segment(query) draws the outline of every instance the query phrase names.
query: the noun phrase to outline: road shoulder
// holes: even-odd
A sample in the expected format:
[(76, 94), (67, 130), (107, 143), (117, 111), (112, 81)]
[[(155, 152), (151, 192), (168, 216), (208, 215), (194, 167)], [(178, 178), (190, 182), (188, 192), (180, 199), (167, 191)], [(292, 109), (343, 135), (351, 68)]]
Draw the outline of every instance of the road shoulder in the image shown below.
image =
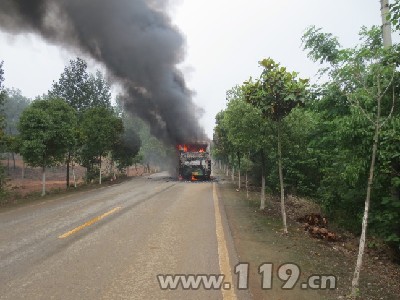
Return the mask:
[[(232, 234), (234, 246), (240, 263), (249, 263), (249, 291), (254, 299), (305, 299), (309, 300), (314, 299), (337, 299), (338, 296), (337, 291), (320, 291), (308, 289), (300, 289), (299, 285), (303, 282), (312, 274), (318, 274), (322, 272), (314, 263), (315, 258), (312, 256), (318, 256), (317, 251), (321, 251), (319, 245), (315, 245), (315, 241), (304, 237), (304, 233), (297, 231), (286, 236), (281, 233), (281, 225), (279, 219), (271, 218), (267, 218), (260, 213), (257, 208), (257, 203), (246, 200), (245, 193), (236, 191), (231, 184), (222, 181), (218, 186), (219, 192), (226, 214), (230, 230)], [(300, 280), (294, 289), (286, 290), (280, 289), (284, 282), (277, 279), (276, 273), (279, 266), (288, 263), (296, 263), (301, 269)], [(262, 290), (261, 285), (262, 277), (259, 273), (258, 267), (265, 263), (273, 263), (273, 278), (272, 289), (268, 290)], [(309, 251), (311, 249), (317, 250), (314, 253)], [(322, 273), (326, 273), (326, 268)]]
[[(311, 238), (298, 223), (292, 220), (288, 220), (289, 230), (289, 235), (283, 235), (278, 203), (268, 206), (264, 212), (259, 211), (259, 193), (250, 193), (250, 200), (246, 200), (246, 191), (238, 192), (231, 182), (222, 178), (218, 185), (218, 192), (224, 207), (230, 230), (232, 234), (234, 246), (240, 263), (250, 263), (249, 280), (249, 290), (254, 299), (346, 299), (350, 289), (351, 280), (356, 259), (356, 251), (347, 251), (340, 242), (332, 243), (326, 241)], [(379, 260), (371, 255), (366, 255), (364, 266), (361, 276), (360, 299), (366, 300), (371, 299), (398, 299), (398, 281), (399, 267), (393, 263)], [(282, 290), (283, 281), (277, 279), (277, 270), (280, 265), (294, 262), (301, 270), (299, 280), (293, 290)], [(337, 288), (332, 290), (312, 289), (302, 289), (301, 284), (307, 282), (312, 275), (335, 275)], [(273, 287), (269, 290), (261, 290), (261, 276), (258, 272), (258, 267), (264, 263), (273, 263)]]

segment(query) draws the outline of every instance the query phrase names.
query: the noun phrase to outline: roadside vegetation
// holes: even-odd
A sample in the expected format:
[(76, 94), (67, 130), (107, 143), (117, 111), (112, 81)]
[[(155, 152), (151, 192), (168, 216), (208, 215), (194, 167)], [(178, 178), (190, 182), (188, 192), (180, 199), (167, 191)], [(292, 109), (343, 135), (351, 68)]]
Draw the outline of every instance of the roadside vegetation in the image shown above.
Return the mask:
[[(335, 224), (360, 236), (359, 253), (355, 267), (350, 296), (357, 296), (359, 288), (359, 279), (365, 247), (373, 247), (377, 244), (367, 242), (367, 236), (377, 238), (389, 245), (397, 252), (396, 260), (400, 260), (400, 111), (399, 103), (400, 83), (399, 63), (400, 45), (384, 45), (381, 27), (360, 28), (360, 44), (353, 48), (343, 48), (335, 36), (311, 25), (302, 38), (302, 45), (309, 58), (321, 65), (319, 83), (313, 83), (269, 58), (260, 61), (261, 73), (258, 78), (253, 78), (227, 91), (227, 107), (217, 114), (214, 135), (214, 155), (220, 168), (228, 175), (236, 173), (238, 190), (242, 188), (242, 172), (261, 187), (259, 209), (263, 210), (272, 204), (264, 195), (279, 195), (281, 203), (282, 232), (287, 234), (285, 198), (289, 194), (311, 198), (322, 207), (323, 211)], [(392, 16), (398, 14), (398, 1), (392, 7)]]
[[(124, 96), (119, 94), (113, 101), (109, 83), (100, 71), (92, 75), (88, 70), (87, 64), (82, 58), (76, 58), (67, 65), (58, 80), (54, 82), (48, 93), (33, 100), (24, 97), (17, 88), (6, 88), (3, 84), (5, 75), (2, 61), (0, 65), (0, 160), (4, 160), (0, 165), (0, 201), (17, 194), (10, 187), (11, 174), (16, 170), (16, 157), (23, 159), (20, 177), (23, 181), (28, 168), (41, 168), (41, 176), (37, 179), (42, 181), (41, 196), (46, 195), (46, 174), (56, 168), (63, 167), (66, 188), (77, 187), (79, 179), (81, 184), (96, 182), (100, 185), (106, 179), (115, 180), (117, 176), (128, 176), (130, 166), (144, 165), (144, 172), (150, 172), (150, 165), (157, 166), (166, 161), (171, 151), (160, 141), (151, 135), (149, 126), (144, 122), (124, 109)], [(83, 167), (86, 173), (78, 178), (76, 173), (81, 173)]]

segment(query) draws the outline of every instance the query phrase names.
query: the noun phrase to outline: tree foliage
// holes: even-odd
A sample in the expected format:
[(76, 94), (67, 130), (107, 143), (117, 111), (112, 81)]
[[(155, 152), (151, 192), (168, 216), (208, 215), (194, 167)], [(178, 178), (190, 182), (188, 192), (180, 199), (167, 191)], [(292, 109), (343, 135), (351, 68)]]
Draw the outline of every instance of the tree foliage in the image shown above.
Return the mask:
[(213, 156), (217, 159), (221, 160), (228, 164), (229, 161), (229, 157), (233, 152), (233, 147), (231, 143), (228, 138), (228, 132), (226, 127), (224, 123), (225, 111), (220, 111), (216, 116), (216, 125), (214, 129), (214, 133), (213, 140), (214, 144), (213, 151)]
[(54, 98), (43, 100), (36, 100), (22, 113), (18, 127), (19, 129), (22, 143), (20, 152), (24, 155), (26, 162), (32, 166), (48, 167), (61, 162), (66, 151), (74, 134), (74, 128), (76, 119), (72, 108), (61, 100)]
[(6, 89), (4, 105), (5, 126), (5, 130), (8, 135), (12, 135), (14, 136), (18, 134), (18, 125), (20, 116), (25, 109), (30, 105), (30, 99), (24, 97), (19, 89)]
[(400, 17), (400, 0), (394, 0), (392, 4), (389, 5), (390, 9), (390, 13), (389, 18), (396, 30), (400, 30), (400, 21), (399, 23)]
[[(355, 295), (359, 284), (359, 278), (363, 257), (371, 203), (373, 208), (377, 207), (382, 200), (386, 204), (392, 203), (396, 204), (400, 201), (398, 187), (392, 180), (397, 178), (399, 170), (396, 160), (392, 155), (390, 162), (386, 160), (386, 165), (392, 165), (391, 174), (393, 178), (385, 183), (391, 185), (392, 197), (384, 192), (380, 195), (376, 193), (380, 190), (377, 180), (384, 178), (379, 171), (385, 163), (385, 158), (380, 155), (380, 139), (387, 123), (392, 119), (393, 114), (398, 115), (395, 109), (395, 102), (397, 97), (395, 80), (396, 74), (396, 62), (394, 48), (383, 48), (381, 29), (375, 26), (370, 29), (363, 27), (360, 32), (361, 44), (352, 49), (344, 49), (339, 52), (347, 54), (334, 61), (330, 61), (329, 74), (331, 83), (341, 94), (345, 96), (348, 103), (348, 114), (339, 119), (335, 119), (340, 128), (347, 127), (348, 131), (340, 131), (340, 137), (348, 142), (342, 145), (340, 154), (347, 153), (354, 158), (344, 166), (342, 182), (348, 183), (349, 191), (353, 191), (352, 198), (365, 199), (363, 215), (359, 207), (362, 201), (358, 201), (358, 205), (354, 206), (354, 212), (362, 217), (362, 222), (359, 253), (352, 283), (352, 295)], [(399, 216), (399, 210), (392, 206), (393, 211), (384, 213), (385, 217), (392, 221)], [(313, 43), (308, 50), (306, 41), (305, 46), (308, 51), (315, 53), (322, 53), (326, 50)], [(305, 34), (304, 40), (312, 39), (316, 35), (321, 35), (320, 32), (310, 30)], [(386, 239), (400, 241), (400, 237), (392, 232)], [(380, 210), (373, 212), (373, 219), (381, 221)], [(397, 225), (397, 230), (400, 229), (399, 222), (394, 221)], [(366, 192), (361, 191), (365, 188), (365, 182), (367, 182)], [(316, 55), (315, 59), (319, 56), (322, 61), (323, 55)], [(355, 188), (359, 189), (359, 193), (354, 193)], [(350, 202), (345, 201), (346, 204), (351, 206)], [(344, 191), (344, 195), (349, 193)]]
[(149, 169), (151, 164), (169, 170), (172, 174), (177, 171), (175, 170), (177, 163), (174, 159), (176, 157), (175, 148), (165, 144), (151, 134), (149, 125), (144, 121), (124, 109), (124, 101), (126, 100), (123, 95), (119, 95), (116, 100), (117, 104), (115, 108), (117, 114), (122, 118), (124, 127), (127, 132), (124, 138), (126, 142), (124, 142), (129, 144), (131, 149), (140, 148), (139, 152), (133, 157), (133, 164), (137, 164), (139, 163), (144, 164), (147, 169)]
[(3, 85), (4, 79), (3, 61), (1, 61), (0, 64), (0, 144), (4, 136), (4, 125), (5, 121), (4, 110), (4, 104), (6, 93)]
[(134, 164), (134, 159), (138, 154), (140, 150), (141, 145), (141, 141), (139, 136), (134, 127), (124, 127), (125, 129), (123, 133), (112, 147), (112, 156), (113, 160), (117, 162), (118, 169), (121, 171), (126, 168)]
[[(88, 73), (87, 68), (87, 64), (82, 58), (76, 58), (75, 60), (71, 60), (68, 66), (66, 66), (58, 81), (53, 83), (52, 89), (49, 91), (49, 95), (61, 98), (74, 108), (78, 115), (78, 125), (81, 126), (82, 118), (83, 114), (88, 110), (93, 108), (102, 107), (109, 109), (111, 108), (111, 97), (110, 86), (105, 79), (100, 71), (97, 71), (95, 75)], [(76, 153), (78, 150), (85, 154), (89, 146), (87, 145), (82, 145), (83, 140), (76, 136), (74, 141), (78, 143), (72, 143), (67, 155), (66, 156), (67, 172), (66, 179), (67, 187), (69, 187), (69, 166), (76, 158)], [(88, 165), (91, 166), (90, 162)]]
[(228, 92), (228, 102), (224, 117), (222, 120), (226, 133), (226, 137), (230, 142), (233, 149), (237, 152), (244, 154), (250, 151), (259, 151), (261, 146), (263, 145), (262, 141), (265, 138), (263, 134), (265, 128), (265, 122), (262, 118), (262, 116), (258, 110), (245, 101), (244, 95), (242, 90), (240, 87), (236, 87)]
[[(3, 84), (4, 80), (3, 60), (0, 63), (0, 153), (3, 152), (5, 136), (4, 128), (5, 124), (4, 107), (3, 108), (5, 97), (5, 93)], [(0, 194), (4, 193), (3, 192), (4, 186), (4, 176), (5, 178), (4, 169), (3, 167), (0, 163)]]
[(109, 84), (101, 72), (98, 69), (95, 74), (96, 75), (90, 74), (89, 77), (88, 82), (90, 93), (89, 103), (89, 107), (97, 107), (102, 106), (107, 107), (111, 107), (111, 88)]
[(299, 105), (304, 103), (307, 93), (308, 80), (299, 78), (297, 72), (288, 72), (286, 68), (281, 66), (272, 59), (268, 58), (261, 61), (260, 64), (263, 68), (260, 78), (254, 82), (250, 81), (246, 82), (243, 87), (245, 95), (246, 101), (259, 110), (264, 118), (270, 121), (273, 128), (273, 133), (275, 133), (277, 145), (275, 149), (277, 156), (281, 201), (281, 208), (284, 231), (287, 234), (286, 215), (284, 197), (285, 198), (282, 151), (282, 140), (283, 128), (282, 124), (285, 117), (287, 117), (294, 108)]
[[(319, 197), (328, 211), (335, 214), (341, 222), (349, 228), (354, 228), (354, 223), (361, 221), (360, 209), (363, 202), (365, 179), (368, 172), (368, 166), (376, 112), (377, 96), (382, 95), (381, 116), (378, 123), (382, 125), (382, 138), (379, 144), (377, 178), (378, 183), (374, 185), (374, 196), (381, 199), (397, 193), (398, 188), (391, 178), (398, 176), (399, 172), (397, 157), (398, 149), (389, 145), (397, 145), (396, 133), (400, 128), (396, 127), (399, 111), (396, 105), (392, 112), (393, 100), (398, 97), (399, 74), (393, 68), (391, 50), (383, 50), (379, 28), (374, 27), (370, 30), (363, 28), (360, 32), (362, 43), (354, 49), (339, 49), (347, 54), (345, 59), (339, 63), (331, 64), (329, 71), (331, 80), (318, 88), (319, 95), (312, 107), (321, 117), (320, 140), (313, 146), (319, 148), (318, 153), (325, 162), (322, 166), (323, 177), (319, 189)], [(374, 220), (376, 214), (380, 214), (380, 200), (372, 202), (371, 218), (372, 222), (371, 231), (375, 230)], [(347, 211), (359, 217), (350, 219), (345, 217)], [(391, 213), (398, 214), (394, 210), (390, 209)], [(380, 85), (381, 91), (377, 92)], [(396, 196), (393, 201), (398, 201)]]
[(111, 99), (110, 86), (104, 78), (100, 71), (97, 71), (95, 75), (89, 74), (87, 70), (87, 64), (82, 58), (77, 58), (74, 60), (70, 60), (69, 65), (65, 67), (58, 81), (53, 83), (52, 89), (49, 91), (49, 95), (58, 97), (63, 99), (78, 112), (83, 112), (89, 108), (101, 106), (110, 107), (111, 105)]
[[(275, 194), (279, 189), (277, 141), (278, 122), (281, 130), (282, 161), (285, 190), (298, 195), (309, 196), (319, 203), (335, 223), (358, 234), (365, 232), (368, 224), (368, 234), (385, 240), (397, 250), (400, 244), (400, 110), (398, 104), (400, 84), (398, 45), (383, 48), (381, 27), (375, 26), (370, 28), (362, 27), (359, 34), (361, 43), (352, 48), (343, 48), (336, 37), (313, 26), (307, 29), (302, 39), (303, 46), (310, 58), (321, 65), (320, 74), (324, 74), (324, 82), (308, 87), (308, 81), (299, 82), (299, 92), (281, 93), (285, 76), (271, 73), (276, 64), (271, 60), (264, 61), (264, 71), (260, 78), (248, 80), (240, 87), (247, 102), (253, 104), (266, 121), (263, 128), (266, 138), (262, 139), (251, 131), (252, 119), (247, 117), (242, 103), (232, 96), (226, 109), (218, 113), (214, 136), (218, 158), (228, 157), (242, 145), (256, 145), (249, 148), (266, 150), (265, 156), (267, 189)], [(260, 177), (261, 161), (254, 154), (249, 156), (254, 176)], [(285, 103), (299, 95), (298, 103)], [(289, 73), (288, 77), (296, 78), (297, 73)], [(370, 205), (365, 204), (370, 198)], [(234, 160), (228, 160), (232, 165)]]
[(96, 107), (88, 109), (83, 113), (80, 125), (80, 141), (82, 146), (80, 149), (79, 158), (82, 165), (88, 169), (89, 180), (94, 175), (92, 172), (95, 165), (101, 168), (101, 163), (102, 159), (107, 153), (113, 149), (124, 129), (122, 121), (119, 117), (116, 116), (113, 110), (105, 107)]
[(35, 167), (41, 167), (44, 173), (46, 167), (50, 167), (63, 162), (66, 153), (71, 144), (75, 133), (76, 121), (75, 113), (72, 107), (59, 98), (49, 98), (35, 100), (21, 115), (18, 128), (20, 133), (20, 138), (21, 142), (20, 151), (28, 165)]
[(253, 84), (253, 82), (248, 89), (246, 83), (244, 85), (246, 100), (251, 104), (259, 109), (264, 117), (278, 122), (288, 115), (292, 109), (305, 101), (306, 95), (306, 88), (308, 84), (308, 80), (306, 79), (297, 78), (298, 73), (294, 72), (288, 72), (286, 68), (281, 66), (270, 58), (261, 61), (260, 64), (263, 68), (263, 69), (260, 79)]

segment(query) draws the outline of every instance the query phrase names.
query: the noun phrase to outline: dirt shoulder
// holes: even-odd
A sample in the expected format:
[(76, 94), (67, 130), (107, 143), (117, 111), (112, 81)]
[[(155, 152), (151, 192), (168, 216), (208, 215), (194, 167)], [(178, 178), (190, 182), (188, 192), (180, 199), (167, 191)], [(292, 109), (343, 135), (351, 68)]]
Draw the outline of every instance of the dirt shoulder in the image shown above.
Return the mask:
[[(14, 199), (22, 198), (28, 195), (41, 192), (42, 188), (42, 169), (37, 167), (31, 167), (24, 165), (20, 156), (16, 155), (14, 160), (0, 160), (0, 164), (5, 168), (6, 178), (6, 189), (9, 195), (12, 195)], [(67, 167), (64, 165), (57, 166), (46, 168), (46, 188), (50, 193), (55, 191), (59, 192), (66, 189), (66, 179)], [(136, 167), (132, 166), (122, 175), (129, 177), (133, 177), (145, 175), (144, 165), (137, 165)], [(84, 185), (86, 169), (80, 165), (75, 165), (74, 170), (76, 178), (76, 182), (78, 186)], [(106, 159), (102, 169), (104, 178), (110, 177), (110, 168)], [(73, 186), (73, 175), (72, 167), (70, 167), (70, 185)], [(121, 173), (114, 169), (114, 170), (117, 175), (121, 175)]]
[[(0, 160), (0, 164), (5, 168), (6, 180), (5, 193), (0, 194), (0, 209), (22, 205), (38, 200), (43, 200), (44, 198), (40, 196), (42, 189), (42, 172), (41, 168), (25, 166), (19, 154), (14, 156), (15, 160)], [(81, 166), (77, 165), (74, 168), (76, 178), (77, 188), (73, 188), (73, 179), (72, 166), (70, 169), (70, 188), (66, 189), (66, 173), (67, 169), (65, 165), (50, 167), (46, 169), (46, 194), (45, 198), (53, 197), (88, 190), (119, 183), (132, 178), (148, 175), (142, 165), (132, 166), (123, 174), (114, 169), (118, 177), (118, 180), (111, 180), (110, 169), (106, 162), (103, 166), (103, 184), (99, 185), (94, 181), (88, 184), (86, 183), (84, 177), (87, 170)]]
[[(288, 220), (289, 232), (287, 236), (282, 234), (278, 203), (273, 201), (264, 212), (259, 212), (259, 193), (250, 193), (250, 200), (246, 200), (246, 191), (237, 192), (234, 186), (228, 181), (221, 179), (218, 185), (218, 190), (227, 215), (229, 225), (240, 262), (250, 263), (249, 280), (249, 289), (254, 299), (292, 299), (296, 300), (307, 299), (346, 299), (350, 289), (351, 279), (356, 258), (356, 249), (347, 247), (347, 244), (341, 241), (331, 242), (311, 238), (304, 230), (301, 224), (293, 220)], [(371, 255), (366, 255), (364, 266), (361, 277), (360, 295), (359, 299), (399, 299), (399, 273), (400, 266)], [(280, 266), (288, 263), (293, 263), (300, 267), (299, 281), (295, 285), (293, 289), (286, 290), (281, 288), (285, 282), (278, 279), (277, 273)], [(319, 289), (301, 288), (302, 284), (307, 284), (311, 275), (334, 275), (336, 279), (336, 288), (323, 290)], [(272, 289), (266, 290), (261, 289), (262, 276), (258, 272), (258, 267), (265, 263), (273, 263), (272, 275), (273, 279)], [(289, 216), (297, 215), (292, 211), (299, 212), (304, 209), (298, 202), (288, 208)]]

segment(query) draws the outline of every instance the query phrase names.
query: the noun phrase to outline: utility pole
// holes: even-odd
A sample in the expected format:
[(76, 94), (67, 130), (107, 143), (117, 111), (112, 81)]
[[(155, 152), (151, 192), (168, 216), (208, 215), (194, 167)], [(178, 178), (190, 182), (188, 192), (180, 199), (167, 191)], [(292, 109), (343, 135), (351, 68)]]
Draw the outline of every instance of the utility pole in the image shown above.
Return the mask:
[(383, 40), (383, 44), (385, 48), (392, 46), (391, 29), (391, 25), (390, 20), (386, 20), (389, 14), (389, 1), (387, 0), (380, 0), (381, 7), (382, 27)]

